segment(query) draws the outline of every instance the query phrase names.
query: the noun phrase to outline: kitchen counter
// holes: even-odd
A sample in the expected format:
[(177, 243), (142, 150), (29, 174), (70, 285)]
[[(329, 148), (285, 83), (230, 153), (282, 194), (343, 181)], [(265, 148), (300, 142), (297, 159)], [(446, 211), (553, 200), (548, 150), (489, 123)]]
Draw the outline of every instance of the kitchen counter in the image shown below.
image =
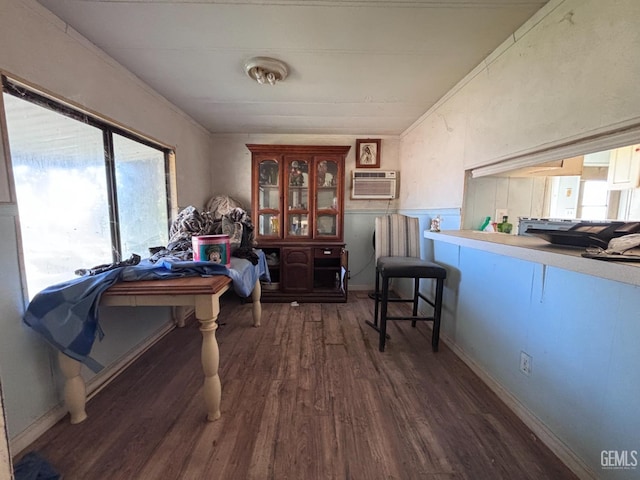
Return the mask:
[(585, 249), (553, 245), (536, 237), (466, 230), (456, 231), (451, 230), (438, 232), (424, 231), (424, 237), (435, 241), (439, 241), (507, 256), (590, 275), (633, 285), (640, 286), (640, 262), (629, 262), (607, 261), (585, 258), (581, 256)]

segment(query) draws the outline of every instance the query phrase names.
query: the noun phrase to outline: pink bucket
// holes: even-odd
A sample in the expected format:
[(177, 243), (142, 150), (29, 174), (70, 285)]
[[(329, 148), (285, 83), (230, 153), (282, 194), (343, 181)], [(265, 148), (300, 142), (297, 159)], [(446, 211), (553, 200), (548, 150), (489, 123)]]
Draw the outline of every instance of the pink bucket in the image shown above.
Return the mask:
[(205, 261), (217, 263), (230, 267), (230, 240), (228, 235), (206, 235), (202, 236), (192, 236), (193, 254), (194, 261)]

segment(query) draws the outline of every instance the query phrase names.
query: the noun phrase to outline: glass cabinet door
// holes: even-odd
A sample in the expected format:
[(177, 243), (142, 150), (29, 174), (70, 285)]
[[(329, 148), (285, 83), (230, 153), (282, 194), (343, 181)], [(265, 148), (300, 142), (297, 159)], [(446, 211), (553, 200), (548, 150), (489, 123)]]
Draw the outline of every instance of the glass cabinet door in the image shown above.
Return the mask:
[(249, 148), (252, 153), (252, 185), (252, 214), (254, 222), (256, 240), (260, 245), (273, 247), (280, 241), (289, 245), (297, 245), (313, 240), (321, 243), (342, 241), (344, 233), (343, 216), (345, 162), (345, 156), (350, 146), (262, 145), (250, 144)]
[(339, 180), (341, 176), (338, 162), (328, 159), (327, 160), (319, 159), (316, 165), (316, 173), (315, 177), (316, 185), (316, 199), (315, 203), (316, 215), (315, 238), (330, 237), (335, 237), (340, 234), (338, 221), (340, 217), (339, 192), (340, 184)]
[(309, 194), (311, 177), (310, 176), (310, 163), (307, 159), (301, 158), (287, 158), (286, 166), (287, 170), (284, 177), (287, 183), (285, 188), (286, 228), (284, 232), (284, 237), (309, 237), (310, 233), (309, 215), (310, 203), (310, 198)]
[(281, 216), (280, 207), (280, 165), (276, 160), (268, 159), (259, 162), (258, 169), (259, 174), (258, 183), (258, 234), (261, 236), (269, 236), (278, 237), (280, 234), (280, 220)]

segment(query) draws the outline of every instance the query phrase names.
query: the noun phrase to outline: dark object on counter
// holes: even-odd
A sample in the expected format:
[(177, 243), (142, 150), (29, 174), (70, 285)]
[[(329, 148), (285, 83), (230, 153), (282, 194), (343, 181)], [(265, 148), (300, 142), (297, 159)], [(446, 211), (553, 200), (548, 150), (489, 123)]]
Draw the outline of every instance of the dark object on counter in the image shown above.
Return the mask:
[(573, 219), (543, 218), (519, 217), (518, 224), (518, 235), (527, 235), (528, 228), (550, 230), (568, 230), (575, 225), (581, 223), (581, 220)]
[(613, 221), (609, 222), (585, 221), (577, 224), (567, 230), (549, 230), (542, 228), (527, 228), (526, 234), (536, 236), (556, 245), (562, 245), (576, 247), (599, 247), (607, 249), (610, 239), (633, 233), (640, 232), (640, 222), (636, 221), (632, 222)]
[(611, 239), (606, 250), (600, 247), (588, 248), (586, 252), (582, 254), (583, 257), (588, 258), (611, 261), (634, 262), (640, 261), (640, 233), (632, 233)]
[(582, 257), (586, 258), (602, 260), (608, 261), (629, 262), (640, 262), (640, 255), (630, 255), (610, 254), (603, 252), (597, 253), (590, 253), (588, 252), (582, 253)]

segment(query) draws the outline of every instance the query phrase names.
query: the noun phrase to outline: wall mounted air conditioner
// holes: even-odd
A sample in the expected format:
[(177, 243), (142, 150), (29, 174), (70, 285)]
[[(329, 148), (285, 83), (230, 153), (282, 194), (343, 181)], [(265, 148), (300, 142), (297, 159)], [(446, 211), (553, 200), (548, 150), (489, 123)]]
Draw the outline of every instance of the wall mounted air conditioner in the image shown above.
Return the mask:
[(352, 182), (351, 199), (392, 199), (396, 198), (397, 176), (397, 171), (392, 171), (352, 170)]

